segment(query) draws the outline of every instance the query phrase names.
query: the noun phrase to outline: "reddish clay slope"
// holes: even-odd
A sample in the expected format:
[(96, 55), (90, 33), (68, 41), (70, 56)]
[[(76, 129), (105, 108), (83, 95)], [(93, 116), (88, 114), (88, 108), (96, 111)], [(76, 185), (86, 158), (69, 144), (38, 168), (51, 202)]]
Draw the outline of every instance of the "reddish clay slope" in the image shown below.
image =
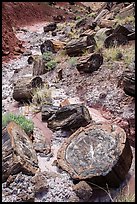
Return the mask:
[[(2, 60), (6, 61), (14, 56), (14, 47), (17, 46), (15, 47), (21, 46), (21, 44), (14, 34), (13, 29), (13, 27), (17, 27), (26, 25), (30, 25), (33, 23), (47, 21), (51, 21), (53, 20), (53, 16), (58, 15), (63, 15), (64, 19), (70, 17), (70, 14), (66, 14), (64, 10), (58, 9), (53, 6), (49, 6), (46, 1), (41, 3), (35, 2), (2, 2), (2, 51), (3, 55)], [(58, 2), (58, 5), (65, 6), (63, 7), (69, 6), (68, 2)]]

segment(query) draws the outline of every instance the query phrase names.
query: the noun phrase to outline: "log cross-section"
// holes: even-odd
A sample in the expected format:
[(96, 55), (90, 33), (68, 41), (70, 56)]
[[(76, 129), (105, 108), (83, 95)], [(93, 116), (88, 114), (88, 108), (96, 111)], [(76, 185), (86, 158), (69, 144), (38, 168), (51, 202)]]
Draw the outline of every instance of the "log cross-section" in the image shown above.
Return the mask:
[(38, 162), (36, 153), (34, 149), (33, 150), (33, 146), (32, 142), (28, 136), (22, 128), (14, 122), (10, 122), (7, 126), (7, 127), (3, 129), (2, 134), (2, 182), (5, 182), (7, 178), (11, 175), (15, 174), (21, 171), (27, 174), (34, 175), (38, 170)]
[(125, 177), (129, 170), (132, 162), (132, 152), (129, 144), (126, 138), (126, 134), (123, 129), (118, 126), (114, 124), (102, 124), (91, 125), (91, 124), (86, 127), (83, 127), (79, 129), (68, 138), (62, 145), (58, 152), (57, 157), (58, 162), (59, 166), (70, 174), (72, 178), (80, 180), (87, 179), (100, 185), (105, 185), (107, 182), (109, 186), (117, 187)]

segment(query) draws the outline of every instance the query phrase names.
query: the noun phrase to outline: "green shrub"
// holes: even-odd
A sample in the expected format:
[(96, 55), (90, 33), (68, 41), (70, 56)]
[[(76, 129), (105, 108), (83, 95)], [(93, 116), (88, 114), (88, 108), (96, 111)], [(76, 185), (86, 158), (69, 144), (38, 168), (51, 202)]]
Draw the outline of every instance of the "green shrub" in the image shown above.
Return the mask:
[(55, 68), (57, 64), (58, 63), (54, 60), (50, 60), (49, 62), (45, 63), (45, 66), (47, 70), (51, 70)]
[(49, 51), (45, 52), (44, 52), (42, 56), (44, 61), (48, 62), (49, 61), (53, 59), (53, 53)]
[(22, 115), (18, 115), (11, 113), (6, 113), (2, 115), (2, 127), (6, 127), (9, 122), (13, 121), (19, 125), (20, 125), (22, 129), (26, 132), (26, 134), (30, 135), (33, 131), (34, 127), (34, 123), (30, 120), (26, 118), (26, 117)]
[(71, 57), (68, 62), (72, 68), (73, 67), (77, 64), (77, 58), (75, 57)]

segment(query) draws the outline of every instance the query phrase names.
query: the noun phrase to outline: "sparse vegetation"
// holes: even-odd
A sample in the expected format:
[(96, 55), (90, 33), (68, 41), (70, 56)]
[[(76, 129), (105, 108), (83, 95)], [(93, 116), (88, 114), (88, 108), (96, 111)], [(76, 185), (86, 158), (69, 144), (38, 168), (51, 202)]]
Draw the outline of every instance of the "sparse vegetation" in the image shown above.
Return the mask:
[(52, 70), (56, 67), (57, 63), (57, 62), (54, 58), (53, 53), (49, 51), (45, 52), (44, 52), (42, 56), (43, 56), (43, 58), (45, 65), (45, 69), (48, 71)]
[(37, 107), (38, 111), (40, 109), (42, 105), (46, 104), (50, 104), (52, 103), (51, 100), (51, 91), (49, 89), (48, 83), (47, 85), (46, 83), (42, 89), (40, 88), (35, 89), (35, 90), (33, 93), (32, 103), (34, 103), (30, 105), (32, 105), (36, 107)]
[(27, 134), (29, 135), (33, 132), (34, 126), (33, 122), (25, 117), (26, 116), (21, 115), (17, 115), (13, 113), (6, 113), (2, 115), (2, 127), (6, 127), (9, 122), (14, 121), (16, 123), (21, 126), (21, 127), (26, 133)]
[(77, 63), (77, 58), (75, 57), (71, 57), (68, 61), (68, 62), (71, 67), (75, 67), (75, 66)]
[(119, 16), (116, 16), (115, 21), (116, 19), (116, 25), (119, 24), (123, 25), (128, 24), (134, 24), (135, 26), (135, 17), (131, 15), (132, 16), (128, 16), (124, 18), (123, 18)]
[[(103, 49), (103, 55), (105, 60), (106, 58), (106, 61), (114, 61), (123, 60), (124, 64), (125, 62), (126, 67), (128, 67), (130, 63), (131, 63), (133, 58), (135, 54), (135, 48), (133, 46), (129, 48), (128, 46), (117, 46), (119, 47), (115, 46), (117, 47), (112, 47), (107, 49)], [(120, 56), (121, 54), (121, 58)]]

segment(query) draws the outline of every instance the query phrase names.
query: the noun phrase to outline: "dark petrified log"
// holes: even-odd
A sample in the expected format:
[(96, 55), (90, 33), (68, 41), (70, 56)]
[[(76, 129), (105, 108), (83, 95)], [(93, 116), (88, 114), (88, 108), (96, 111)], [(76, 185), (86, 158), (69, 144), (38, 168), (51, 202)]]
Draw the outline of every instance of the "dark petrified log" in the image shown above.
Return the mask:
[(44, 61), (42, 57), (43, 56), (39, 56), (39, 57), (34, 59), (33, 68), (33, 76), (36, 76), (41, 75), (46, 73), (47, 71), (45, 67)]
[(21, 78), (15, 83), (14, 84), (13, 97), (16, 101), (30, 101), (32, 100), (33, 92), (35, 88), (42, 87), (43, 84), (42, 79), (41, 77), (23, 77)]
[(34, 149), (33, 150), (33, 146), (32, 142), (26, 133), (21, 128), (21, 127), (14, 122), (10, 122), (7, 126), (7, 127), (2, 130), (2, 182), (5, 182), (7, 178), (11, 175), (15, 174), (21, 171), (27, 174), (31, 175), (35, 175), (35, 174), (38, 170), (38, 163), (36, 153)]
[(117, 33), (117, 34), (121, 33), (121, 34), (126, 36), (134, 32), (134, 31), (131, 27), (127, 25), (128, 26), (118, 25), (113, 31), (113, 33)]
[(40, 45), (40, 49), (42, 54), (47, 51), (49, 51), (55, 53), (55, 51), (53, 43), (51, 40), (46, 40), (45, 42)]
[(130, 71), (129, 69), (127, 72), (126, 70), (123, 74), (123, 85), (124, 91), (127, 95), (135, 97), (135, 70)]
[(47, 124), (48, 122), (48, 127), (54, 130), (61, 129), (76, 129), (82, 126), (85, 126), (90, 123), (91, 119), (88, 109), (83, 105), (81, 104), (73, 104), (69, 105), (66, 106), (62, 107), (61, 107), (48, 119)]
[(114, 187), (118, 187), (121, 182), (123, 181), (129, 170), (131, 165), (133, 156), (132, 153), (131, 148), (126, 138), (126, 134), (123, 129), (118, 126), (114, 124), (97, 124), (95, 125), (89, 125), (85, 127), (80, 128), (68, 138), (66, 140), (62, 145), (57, 154), (57, 159), (59, 166), (70, 174), (72, 178), (78, 180), (82, 180), (86, 179), (91, 182), (98, 184), (99, 186), (103, 186), (107, 183), (110, 186)]
[(124, 45), (128, 43), (128, 40), (126, 36), (121, 34), (122, 33), (113, 33), (107, 37), (104, 42), (105, 47), (108, 48), (114, 46)]
[(32, 64), (34, 62), (34, 58), (31, 56), (29, 56), (27, 62), (28, 60), (28, 64)]
[(90, 73), (91, 73), (99, 69), (99, 68), (103, 63), (103, 56), (101, 54), (97, 53), (93, 53), (89, 55), (88, 56), (79, 58), (78, 63), (76, 66), (77, 70), (81, 73), (85, 72)]
[(92, 35), (90, 36), (91, 35), (87, 36), (81, 37), (79, 39), (75, 40), (75, 39), (69, 42), (64, 48), (69, 56), (77, 56), (81, 54), (86, 50), (87, 46), (94, 45), (96, 46), (96, 42), (93, 36)]
[(49, 23), (48, 25), (43, 27), (45, 33), (49, 32), (50, 31), (54, 31), (57, 27), (56, 23), (54, 21), (53, 23)]
[(54, 114), (55, 114), (58, 109), (59, 111), (59, 107), (58, 106), (44, 105), (43, 105), (41, 109), (42, 117), (42, 121), (46, 121)]

